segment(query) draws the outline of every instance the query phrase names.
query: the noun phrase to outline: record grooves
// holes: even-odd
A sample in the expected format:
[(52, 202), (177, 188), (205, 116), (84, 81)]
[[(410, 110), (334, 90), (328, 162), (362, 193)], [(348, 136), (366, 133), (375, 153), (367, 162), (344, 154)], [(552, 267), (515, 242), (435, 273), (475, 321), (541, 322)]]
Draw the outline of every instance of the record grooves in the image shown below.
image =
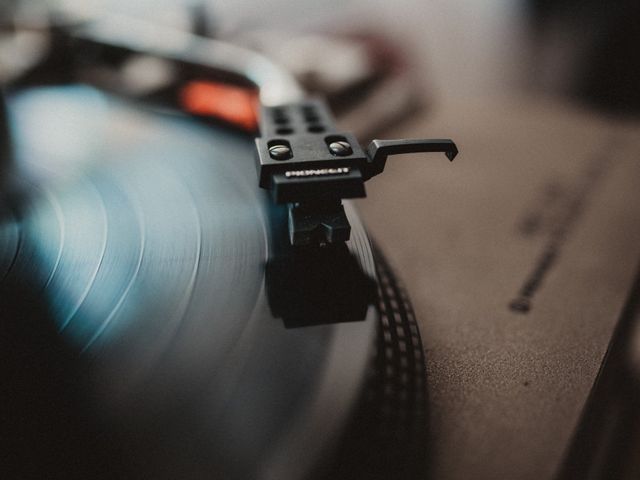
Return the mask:
[[(4, 214), (0, 228), (0, 292), (7, 307), (3, 316), (8, 367), (23, 380), (2, 404), (9, 435), (20, 435), (24, 407), (18, 400), (38, 396), (40, 426), (34, 426), (24, 443), (13, 445), (10, 468), (48, 472), (49, 477), (81, 478), (99, 473), (106, 478), (201, 478), (216, 471), (214, 478), (304, 478), (324, 464), (362, 404), (362, 392), (371, 368), (382, 368), (379, 349), (391, 346), (378, 340), (402, 331), (410, 339), (418, 335), (406, 300), (389, 280), (378, 288), (376, 269), (389, 279), (388, 269), (374, 259), (368, 237), (351, 204), (346, 209), (353, 231), (349, 244), (303, 253), (287, 243), (286, 210), (269, 202), (264, 192), (256, 188), (251, 138), (222, 129), (209, 129), (184, 118), (117, 101), (87, 87), (70, 86), (28, 90), (9, 98), (14, 157), (5, 183), (31, 186), (18, 196), (17, 218)], [(415, 378), (422, 350), (409, 340), (397, 361)], [(422, 384), (410, 383), (399, 389), (411, 410), (424, 400)], [(29, 464), (29, 447), (40, 439), (42, 454)], [(378, 419), (370, 414), (358, 420), (362, 428)], [(402, 414), (421, 420), (421, 409)], [(44, 366), (33, 376), (31, 364)], [(54, 448), (58, 436), (66, 446)], [(403, 325), (384, 324), (391, 318)]]

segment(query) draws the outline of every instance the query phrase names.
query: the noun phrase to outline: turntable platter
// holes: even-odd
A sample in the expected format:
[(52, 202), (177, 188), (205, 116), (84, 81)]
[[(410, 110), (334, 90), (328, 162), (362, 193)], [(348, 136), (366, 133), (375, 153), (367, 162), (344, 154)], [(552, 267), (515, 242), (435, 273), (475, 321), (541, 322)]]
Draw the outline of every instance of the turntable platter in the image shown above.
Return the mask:
[[(279, 240), (286, 232), (286, 216), (256, 186), (252, 139), (229, 131), (209, 127), (175, 114), (123, 103), (85, 86), (37, 88), (13, 95), (8, 102), (14, 149), (0, 229), (0, 293), (5, 306), (3, 344), (8, 358), (3, 369), (22, 379), (12, 387), (4, 414), (15, 437), (13, 468), (54, 471), (64, 464), (67, 478), (85, 475), (97, 464), (101, 475), (140, 478), (302, 478), (337, 437), (360, 392), (373, 351), (378, 315), (371, 292), (375, 269), (367, 236), (351, 206), (346, 206), (353, 230), (348, 250), (302, 256)], [(25, 436), (22, 410), (35, 394), (39, 399), (31, 437)], [(70, 432), (61, 437), (58, 426), (67, 425)]]

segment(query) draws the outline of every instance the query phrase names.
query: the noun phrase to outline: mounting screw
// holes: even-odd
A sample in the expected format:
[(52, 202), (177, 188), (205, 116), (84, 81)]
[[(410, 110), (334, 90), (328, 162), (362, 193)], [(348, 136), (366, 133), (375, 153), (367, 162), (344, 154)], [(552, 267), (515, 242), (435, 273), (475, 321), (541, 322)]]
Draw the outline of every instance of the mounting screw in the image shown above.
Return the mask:
[(276, 160), (285, 160), (291, 158), (292, 154), (291, 149), (289, 146), (282, 144), (277, 144), (269, 147), (269, 153), (272, 158)]
[(352, 155), (353, 151), (349, 143), (343, 140), (338, 140), (340, 141), (335, 141), (329, 144), (329, 149), (331, 153), (337, 156), (345, 156)]

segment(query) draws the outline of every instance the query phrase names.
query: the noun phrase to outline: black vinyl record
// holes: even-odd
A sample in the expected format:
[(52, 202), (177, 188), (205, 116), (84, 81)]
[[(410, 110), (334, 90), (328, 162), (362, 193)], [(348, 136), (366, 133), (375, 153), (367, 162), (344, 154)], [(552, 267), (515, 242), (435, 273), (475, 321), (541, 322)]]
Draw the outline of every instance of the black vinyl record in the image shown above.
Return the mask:
[[(35, 88), (11, 95), (8, 100), (11, 158), (6, 160), (0, 227), (0, 298), (2, 309), (2, 414), (6, 477), (89, 478), (158, 478), (291, 479), (308, 477), (345, 438), (345, 429), (362, 403), (380, 343), (377, 333), (382, 320), (377, 272), (369, 240), (351, 204), (345, 207), (354, 231), (345, 246), (297, 250), (288, 245), (285, 208), (273, 205), (257, 185), (251, 137), (198, 124), (177, 114), (124, 103), (85, 86)], [(414, 360), (422, 363), (420, 346)]]

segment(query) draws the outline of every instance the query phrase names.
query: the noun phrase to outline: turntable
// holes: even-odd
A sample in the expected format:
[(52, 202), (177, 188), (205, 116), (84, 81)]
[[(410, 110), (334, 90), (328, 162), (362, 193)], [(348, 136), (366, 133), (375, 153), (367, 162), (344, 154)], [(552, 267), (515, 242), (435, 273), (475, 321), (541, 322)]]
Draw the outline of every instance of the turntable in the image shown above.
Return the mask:
[[(443, 150), (451, 160), (458, 151), (451, 140), (409, 140), (375, 141), (365, 150), (353, 135), (338, 130), (322, 100), (305, 98), (290, 77), (260, 56), (214, 41), (165, 30), (168, 50), (153, 49), (147, 41), (154, 27), (142, 24), (120, 25), (113, 19), (98, 23), (59, 26), (49, 31), (54, 47), (47, 58), (8, 85), (3, 116), (3, 182), (0, 236), (0, 291), (2, 307), (2, 370), (3, 478), (213, 478), (230, 479), (367, 478), (414, 478), (424, 473), (424, 359), (418, 328), (406, 293), (368, 235), (350, 199), (365, 196), (364, 182), (383, 171), (388, 154)], [(118, 82), (105, 83), (92, 69), (98, 63), (113, 65), (142, 52), (179, 66), (186, 75), (154, 97), (133, 96)], [(195, 86), (221, 88), (227, 100), (234, 95), (250, 107), (240, 123), (185, 111), (185, 95)], [(246, 76), (247, 65), (261, 65), (254, 76)], [(259, 139), (249, 127), (259, 121)], [(260, 111), (253, 108), (256, 97), (263, 105)]]

